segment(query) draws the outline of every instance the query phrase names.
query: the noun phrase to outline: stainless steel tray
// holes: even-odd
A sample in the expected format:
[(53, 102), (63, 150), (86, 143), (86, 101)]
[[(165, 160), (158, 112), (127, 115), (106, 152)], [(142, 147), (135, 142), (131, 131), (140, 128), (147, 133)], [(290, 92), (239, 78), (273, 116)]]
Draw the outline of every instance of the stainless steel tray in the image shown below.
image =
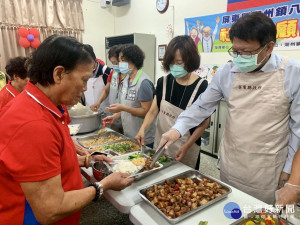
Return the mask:
[[(139, 180), (156, 172), (163, 168), (163, 165), (157, 162), (158, 166), (159, 165), (157, 168), (153, 168), (153, 169), (147, 171), (139, 172), (131, 176), (131, 177), (135, 177), (135, 181)], [(134, 152), (133, 152), (122, 155), (112, 157), (113, 160), (127, 160), (129, 156), (133, 155), (134, 154), (140, 154), (144, 156), (146, 158), (150, 158), (149, 156), (145, 154), (140, 152), (141, 151), (136, 151)]]
[[(162, 164), (164, 168), (165, 168), (175, 163), (176, 163), (178, 162), (171, 157), (166, 155), (161, 156), (164, 157), (165, 157), (169, 160), (170, 160), (169, 162), (165, 163), (161, 162), (159, 158), (159, 161), (158, 162)], [(155, 150), (150, 148), (146, 147), (144, 151), (142, 152), (144, 153), (151, 157), (152, 157), (152, 156), (155, 152)]]
[[(254, 211), (250, 213), (245, 216), (246, 217), (241, 218), (230, 225), (243, 225), (248, 221), (249, 221), (250, 218), (255, 216), (257, 213), (258, 212)], [(260, 210), (265, 211), (266, 211), (266, 215), (271, 217), (276, 216), (276, 214), (272, 212), (268, 211), (267, 211), (263, 208)], [(283, 218), (279, 219), (281, 220), (287, 225), (295, 225), (292, 223), (287, 221), (287, 220)]]
[(113, 157), (116, 156), (117, 156), (121, 155), (116, 152), (110, 149), (108, 149), (103, 152)]
[[(100, 148), (113, 144), (117, 144), (121, 142), (127, 141), (132, 142), (132, 143), (137, 145), (135, 150), (132, 150), (132, 152), (136, 151), (138, 151), (139, 148), (140, 150), (140, 148), (136, 142), (131, 139), (127, 138), (128, 139), (119, 140), (104, 144), (91, 147), (90, 149), (95, 149), (95, 151), (99, 151), (99, 147)], [(131, 153), (131, 152), (127, 152), (123, 154), (122, 154), (111, 148), (112, 149), (109, 149), (110, 151), (111, 150), (117, 153), (118, 155), (122, 155), (126, 154)], [(108, 149), (105, 149), (106, 150), (102, 150), (100, 151), (104, 151), (108, 150)]]
[[(83, 137), (78, 138), (76, 139), (79, 144), (86, 148), (90, 149), (96, 147), (101, 146), (119, 141), (128, 140), (128, 138), (121, 134), (117, 132), (113, 131), (106, 131), (105, 133), (99, 134), (95, 134)], [(102, 139), (105, 141), (105, 139), (109, 137), (111, 135), (115, 136), (122, 139), (112, 141), (108, 141), (100, 144), (97, 144), (97, 140)], [(89, 142), (90, 141), (95, 143), (88, 144), (85, 142)]]
[[(139, 190), (139, 194), (142, 198), (144, 200), (149, 204), (161, 215), (166, 219), (169, 223), (174, 224), (190, 216), (195, 213), (200, 211), (209, 206), (223, 199), (228, 196), (228, 194), (232, 192), (231, 188), (228, 186), (209, 176), (207, 176), (195, 170), (190, 170), (171, 177), (152, 184), (145, 187)], [(146, 194), (147, 190), (155, 185), (163, 185), (165, 182), (165, 180), (169, 180), (170, 182), (174, 182), (176, 178), (177, 179), (183, 179), (187, 178), (196, 179), (200, 181), (204, 178), (206, 178), (217, 183), (218, 184), (224, 189), (228, 192), (210, 201), (203, 205), (199, 206), (196, 208), (176, 218), (171, 218), (167, 217), (164, 213), (151, 202), (147, 199)]]

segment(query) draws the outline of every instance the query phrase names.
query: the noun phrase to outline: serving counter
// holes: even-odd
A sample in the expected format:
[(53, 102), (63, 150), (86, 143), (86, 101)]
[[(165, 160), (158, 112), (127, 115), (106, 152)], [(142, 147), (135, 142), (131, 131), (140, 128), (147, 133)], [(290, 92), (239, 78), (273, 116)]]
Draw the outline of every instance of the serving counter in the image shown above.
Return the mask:
[[(154, 182), (162, 180), (191, 169), (191, 168), (179, 162), (177, 162), (170, 166), (138, 181), (133, 181), (132, 185), (121, 191), (117, 191), (109, 190), (104, 193), (105, 198), (107, 198), (120, 212), (124, 213), (129, 214), (131, 207), (143, 201), (139, 195), (138, 190), (143, 187), (148, 185)], [(89, 181), (93, 182), (94, 178), (92, 174), (92, 168), (87, 169), (82, 167), (82, 173)]]
[[(177, 162), (167, 167), (138, 181), (134, 181), (132, 185), (121, 191), (117, 191), (109, 190), (104, 193), (104, 197), (122, 213), (129, 214), (129, 218), (134, 224), (147, 225), (156, 225), (170, 224), (162, 216), (140, 197), (139, 193), (139, 189), (157, 182), (171, 177), (189, 170), (191, 170), (191, 168), (179, 162)], [(233, 202), (238, 204), (244, 216), (243, 209), (245, 207), (253, 207), (259, 205), (263, 207), (267, 204), (255, 198), (228, 185), (233, 190), (227, 197), (204, 209), (177, 223), (180, 225), (190, 225), (194, 224), (197, 225), (201, 221), (208, 221), (208, 225), (222, 225), (234, 223), (235, 219), (229, 219), (223, 214), (224, 206), (229, 202)], [(96, 181), (93, 175), (92, 168), (81, 168), (82, 175), (90, 182), (94, 182)], [(97, 131), (92, 133), (73, 137), (74, 138), (97, 133)]]

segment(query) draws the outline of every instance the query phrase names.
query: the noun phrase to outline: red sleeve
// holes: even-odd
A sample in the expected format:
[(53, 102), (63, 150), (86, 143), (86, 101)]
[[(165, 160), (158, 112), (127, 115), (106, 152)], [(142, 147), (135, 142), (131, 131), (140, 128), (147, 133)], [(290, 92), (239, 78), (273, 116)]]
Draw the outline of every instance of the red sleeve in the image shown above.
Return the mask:
[(108, 77), (107, 80), (107, 82), (111, 82), (112, 76), (113, 73), (111, 72)]
[(111, 69), (109, 76), (112, 76), (114, 71), (115, 70)]
[(106, 63), (100, 59), (96, 59), (96, 62), (97, 60), (100, 64), (105, 65)]
[(22, 126), (14, 135), (5, 152), (3, 152), (2, 158), (11, 176), (18, 182), (29, 182), (46, 180), (61, 173), (61, 167), (60, 163), (61, 161), (60, 152), (63, 147), (61, 134), (60, 134), (55, 126), (43, 120), (39, 120), (30, 122)]

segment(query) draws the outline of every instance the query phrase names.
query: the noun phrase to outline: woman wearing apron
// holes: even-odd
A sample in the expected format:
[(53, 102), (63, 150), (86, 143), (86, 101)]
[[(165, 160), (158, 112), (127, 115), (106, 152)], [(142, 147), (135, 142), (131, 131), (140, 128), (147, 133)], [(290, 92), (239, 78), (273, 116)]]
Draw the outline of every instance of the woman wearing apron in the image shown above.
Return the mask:
[(228, 63), (218, 70), (207, 89), (188, 110), (181, 114), (172, 129), (162, 136), (161, 146), (168, 141), (166, 147), (192, 127), (196, 126), (213, 113), (222, 98), (226, 101), (228, 107), (225, 127), (222, 141), (220, 145), (220, 174), (221, 180), (269, 204), (275, 204), (275, 191), (287, 181), (290, 173), (294, 155), (300, 145), (300, 133), (299, 126), (300, 116), (299, 111), (300, 81), (299, 77), (300, 71), (300, 62), (279, 55), (273, 52), (276, 41), (277, 28), (272, 19), (260, 12), (252, 12), (238, 19), (230, 29), (229, 34), (233, 46), (228, 52), (233, 58), (233, 63)]
[[(207, 86), (207, 81), (202, 79), (196, 74), (193, 71), (199, 68), (200, 62), (200, 57), (191, 37), (187, 36), (176, 36), (168, 45), (163, 61), (163, 67), (165, 71), (170, 71), (170, 74), (159, 79), (157, 85), (155, 96), (151, 108), (147, 114), (143, 123), (138, 133), (135, 138), (140, 145), (144, 145), (145, 131), (154, 121), (158, 115), (158, 119), (155, 136), (154, 149), (157, 148), (162, 134), (170, 129), (174, 125), (177, 118), (181, 112), (190, 107), (194, 100), (196, 100), (201, 93), (204, 92)], [(201, 141), (200, 137), (208, 125), (210, 119), (208, 119), (196, 128), (192, 129), (166, 150), (166, 154), (171, 156), (189, 166), (197, 169), (199, 168), (200, 150)]]
[[(121, 84), (119, 91), (119, 104), (113, 104), (106, 108), (109, 111), (114, 114), (103, 119), (108, 123), (106, 124), (111, 124), (115, 122), (115, 120), (121, 118), (124, 134), (126, 137), (134, 138), (143, 122), (145, 116), (151, 107), (154, 91), (154, 86), (147, 74), (142, 71), (143, 62), (145, 57), (143, 52), (136, 44), (126, 44), (128, 45), (123, 45), (119, 54), (119, 62), (120, 72), (127, 75)], [(146, 132), (146, 146), (153, 147), (155, 127), (154, 122)]]

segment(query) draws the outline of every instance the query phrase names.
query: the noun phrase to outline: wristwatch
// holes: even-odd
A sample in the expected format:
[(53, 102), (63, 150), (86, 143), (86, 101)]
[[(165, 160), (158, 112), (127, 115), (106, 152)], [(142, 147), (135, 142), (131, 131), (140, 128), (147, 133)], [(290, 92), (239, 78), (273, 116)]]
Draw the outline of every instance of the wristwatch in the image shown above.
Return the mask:
[(100, 191), (99, 195), (100, 194), (99, 198), (101, 195), (102, 197), (103, 191), (103, 186), (100, 182), (96, 182), (96, 184), (97, 184)]
[(93, 200), (93, 201), (97, 201), (103, 193), (103, 187), (101, 183), (100, 182), (97, 182), (89, 184), (89, 186), (93, 186), (96, 190), (96, 194), (94, 199)]

